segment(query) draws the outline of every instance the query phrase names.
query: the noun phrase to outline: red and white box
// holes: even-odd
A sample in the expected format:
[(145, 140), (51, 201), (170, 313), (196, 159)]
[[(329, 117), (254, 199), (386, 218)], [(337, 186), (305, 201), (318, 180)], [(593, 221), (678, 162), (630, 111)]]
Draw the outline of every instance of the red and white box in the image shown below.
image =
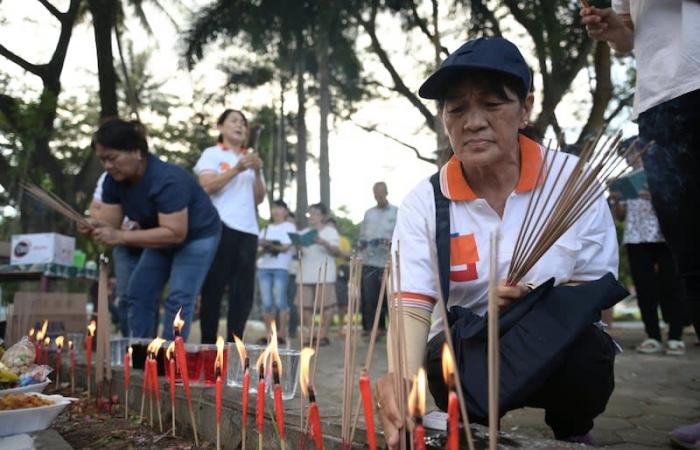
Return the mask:
[(53, 263), (68, 266), (73, 266), (74, 253), (75, 249), (75, 238), (56, 233), (37, 233), (29, 234), (13, 235), (11, 241), (11, 254), (10, 261), (11, 265), (33, 264)]

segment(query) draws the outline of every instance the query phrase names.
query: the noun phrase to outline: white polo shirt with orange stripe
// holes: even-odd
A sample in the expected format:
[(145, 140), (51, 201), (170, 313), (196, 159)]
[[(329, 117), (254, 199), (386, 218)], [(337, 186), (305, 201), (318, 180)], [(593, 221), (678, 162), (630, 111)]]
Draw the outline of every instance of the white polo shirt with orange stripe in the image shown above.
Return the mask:
[[(464, 178), (460, 161), (454, 156), (440, 171), (441, 192), (450, 200), (450, 230), (451, 234), (450, 257), (450, 286), (448, 307), (459, 306), (470, 308), (475, 314), (484, 315), (487, 309), (489, 250), (490, 235), (498, 229), (499, 237), (498, 271), (500, 280), (505, 279), (520, 229), (525, 217), (529, 199), (537, 186), (538, 175), (546, 150), (530, 139), (520, 136), (521, 167), (519, 180), (514, 191), (507, 200), (502, 218), (497, 214), (485, 200), (477, 197)], [(437, 281), (430, 253), (435, 247), (435, 205), (433, 189), (427, 178), (406, 196), (399, 210), (393, 241), (393, 250), (400, 246), (401, 297), (404, 307), (433, 312), (429, 339), (443, 330), (442, 320), (433, 308), (437, 297)], [(539, 285), (553, 276), (558, 284), (574, 281), (588, 281), (598, 279), (609, 271), (618, 276), (618, 244), (613, 220), (607, 203), (602, 195), (543, 256), (522, 281)], [(576, 156), (557, 153), (547, 158), (547, 169), (555, 174), (564, 165), (562, 178), (555, 188), (555, 194), (561, 191), (563, 181), (575, 166)], [(545, 195), (556, 177), (550, 176), (544, 188)]]
[[(229, 228), (250, 234), (258, 235), (259, 231), (254, 193), (255, 179), (255, 172), (251, 168), (238, 174), (226, 185), (222, 189), (210, 196), (211, 200), (218, 212), (223, 223)], [(240, 159), (247, 155), (247, 150), (236, 152), (220, 144), (205, 149), (194, 167), (194, 171), (197, 176), (207, 173), (217, 174), (225, 172), (235, 167)]]

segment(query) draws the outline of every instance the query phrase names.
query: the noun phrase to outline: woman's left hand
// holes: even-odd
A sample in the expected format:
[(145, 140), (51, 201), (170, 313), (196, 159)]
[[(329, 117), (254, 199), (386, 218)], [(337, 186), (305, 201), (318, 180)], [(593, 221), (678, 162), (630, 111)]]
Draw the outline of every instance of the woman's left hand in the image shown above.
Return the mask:
[(521, 298), (530, 292), (531, 288), (521, 282), (514, 286), (507, 286), (504, 281), (503, 283), (496, 287), (496, 294), (499, 310), (502, 310)]
[(123, 244), (123, 234), (124, 232), (108, 226), (104, 226), (97, 228), (93, 231), (92, 235), (97, 242), (110, 246), (114, 246)]

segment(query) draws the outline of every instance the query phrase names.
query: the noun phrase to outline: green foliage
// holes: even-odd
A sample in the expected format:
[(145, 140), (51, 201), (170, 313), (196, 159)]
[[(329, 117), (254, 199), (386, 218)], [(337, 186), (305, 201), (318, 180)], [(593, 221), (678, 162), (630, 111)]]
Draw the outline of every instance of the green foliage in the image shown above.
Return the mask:
[(337, 227), (339, 234), (348, 238), (353, 246), (354, 247), (358, 237), (360, 227), (359, 223), (354, 223), (349, 217), (349, 212), (346, 206), (343, 205), (337, 208), (334, 212), (334, 217), (337, 223)]

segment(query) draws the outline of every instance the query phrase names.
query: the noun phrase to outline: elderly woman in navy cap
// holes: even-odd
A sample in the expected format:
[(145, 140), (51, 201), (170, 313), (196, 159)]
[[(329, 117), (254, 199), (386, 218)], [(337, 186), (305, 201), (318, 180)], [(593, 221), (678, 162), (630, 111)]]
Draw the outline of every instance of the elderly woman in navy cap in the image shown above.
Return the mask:
[[(480, 38), (466, 43), (448, 57), (420, 88), (419, 95), (424, 98), (437, 100), (439, 113), (453, 153), (451, 159), (433, 176), (420, 182), (405, 199), (399, 210), (394, 238), (394, 249), (400, 241), (401, 291), (397, 297), (403, 304), (408, 376), (413, 375), (422, 364), (427, 368), (430, 391), (441, 409), (446, 409), (447, 392), (440, 368), (445, 325), (433, 310), (441, 287), (452, 315), (458, 306), (477, 316), (484, 316), (487, 309), (489, 253), (489, 237), (499, 229), (498, 279), (505, 279), (519, 231), (527, 213), (528, 202), (542, 180), (538, 174), (547, 150), (522, 134), (533, 106), (530, 70), (515, 44), (501, 38)], [(594, 418), (604, 410), (614, 387), (614, 341), (592, 320), (585, 323), (555, 360), (547, 361), (547, 369), (536, 375), (534, 381), (501, 401), (499, 414), (503, 415), (510, 409), (526, 406), (545, 408), (545, 420), (557, 439), (590, 444)], [(608, 206), (601, 196), (552, 247), (517, 286), (500, 285), (496, 291), (503, 312), (530, 294), (530, 286), (538, 286), (553, 278), (555, 285), (579, 284), (607, 277), (615, 282), (618, 266), (618, 249), (614, 225)], [(392, 377), (388, 374), (377, 382), (377, 402), (388, 446), (394, 448), (405, 425), (394, 399)], [(431, 254), (447, 231), (449, 264), (440, 266), (440, 283), (435, 278)], [(573, 157), (566, 162), (562, 156), (551, 155), (547, 160), (547, 170), (556, 170), (564, 164), (564, 174), (570, 173)], [(458, 369), (463, 379), (485, 379), (485, 374), (465, 366), (457, 353)], [(467, 400), (471, 421), (485, 422), (489, 415)], [(508, 366), (510, 356), (502, 352), (502, 366)], [(467, 397), (472, 400), (480, 394), (467, 391)], [(441, 216), (439, 204), (448, 205)], [(449, 328), (454, 337), (454, 323), (450, 320)]]

